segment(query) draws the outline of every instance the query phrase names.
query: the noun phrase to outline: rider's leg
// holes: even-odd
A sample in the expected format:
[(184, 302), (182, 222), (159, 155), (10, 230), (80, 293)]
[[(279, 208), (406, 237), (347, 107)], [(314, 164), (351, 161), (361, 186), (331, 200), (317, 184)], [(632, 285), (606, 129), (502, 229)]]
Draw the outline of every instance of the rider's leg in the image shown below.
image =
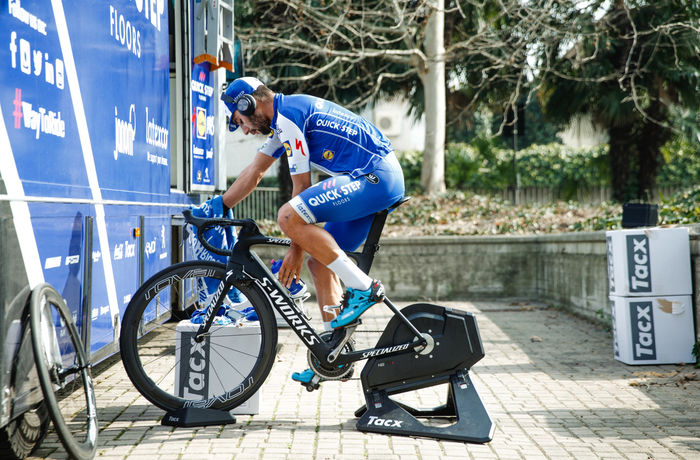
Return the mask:
[(322, 307), (327, 306), (339, 305), (342, 298), (343, 290), (338, 276), (331, 270), (311, 256), (307, 263), (310, 272), (316, 289), (316, 295), (325, 331), (331, 329), (330, 323), (335, 318), (336, 314), (324, 311)]
[(283, 232), (313, 258), (327, 267), (338, 260), (343, 269), (343, 273), (337, 273), (345, 285), (351, 287), (361, 284), (368, 284), (372, 280), (354, 264), (349, 259), (340, 248), (332, 236), (324, 229), (302, 219), (288, 202), (281, 207), (278, 214), (278, 223)]
[(331, 323), (332, 328), (343, 327), (353, 322), (369, 308), (383, 299), (384, 289), (380, 282), (371, 279), (356, 265), (352, 262), (340, 248), (334, 239), (326, 230), (311, 223), (307, 223), (294, 209), (289, 202), (284, 204), (278, 213), (278, 223), (287, 236), (318, 261), (324, 264), (338, 275), (347, 288), (346, 297), (343, 303), (340, 314)]
[[(337, 315), (339, 308), (333, 313), (325, 313), (322, 308), (327, 305), (339, 306), (342, 299), (343, 290), (338, 277), (333, 271), (315, 259), (309, 258), (308, 265), (315, 282), (317, 293), (325, 330), (332, 329), (331, 322)], [(325, 222), (323, 228), (330, 233), (343, 251), (356, 251), (367, 237), (374, 218), (374, 213), (351, 221), (335, 222)], [(330, 280), (326, 280), (326, 276), (331, 276)]]

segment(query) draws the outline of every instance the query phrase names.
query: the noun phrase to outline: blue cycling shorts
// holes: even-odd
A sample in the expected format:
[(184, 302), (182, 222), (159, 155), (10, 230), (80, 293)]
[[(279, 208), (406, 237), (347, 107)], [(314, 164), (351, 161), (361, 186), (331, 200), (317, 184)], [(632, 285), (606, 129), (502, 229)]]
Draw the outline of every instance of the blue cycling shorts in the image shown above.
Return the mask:
[(354, 178), (347, 174), (330, 177), (308, 188), (290, 200), (290, 206), (308, 223), (325, 222), (324, 228), (333, 236), (343, 251), (355, 251), (367, 237), (375, 213), (387, 208), (403, 197), (405, 191), (403, 174), (395, 154), (391, 153), (383, 159), (378, 167), (371, 173)]

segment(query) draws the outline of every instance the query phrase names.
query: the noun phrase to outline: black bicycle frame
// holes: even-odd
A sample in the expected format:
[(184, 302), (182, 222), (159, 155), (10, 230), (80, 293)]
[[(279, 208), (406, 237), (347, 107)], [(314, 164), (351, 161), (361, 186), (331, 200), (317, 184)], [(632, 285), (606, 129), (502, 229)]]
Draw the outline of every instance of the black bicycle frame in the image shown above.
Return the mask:
[[(336, 366), (376, 356), (386, 357), (411, 352), (416, 348), (427, 346), (427, 341), (409, 320), (386, 298), (384, 302), (405, 324), (414, 334), (416, 340), (384, 348), (373, 348), (342, 353), (331, 363), (326, 359), (333, 347), (319, 336), (300, 311), (293, 300), (277, 279), (273, 277), (262, 261), (250, 248), (257, 245), (291, 246), (291, 240), (266, 236), (261, 233), (255, 222), (249, 219), (200, 219), (192, 217), (185, 212), (186, 221), (194, 224), (198, 229), (197, 237), (204, 246), (212, 252), (228, 256), (225, 280), (220, 283), (205, 314), (205, 318), (195, 337), (195, 341), (201, 341), (209, 330), (220, 307), (234, 283), (255, 283), (265, 295), (269, 304), (281, 315), (307, 347), (326, 366)], [(206, 230), (218, 225), (241, 226), (237, 240), (229, 254), (211, 245), (202, 237)]]

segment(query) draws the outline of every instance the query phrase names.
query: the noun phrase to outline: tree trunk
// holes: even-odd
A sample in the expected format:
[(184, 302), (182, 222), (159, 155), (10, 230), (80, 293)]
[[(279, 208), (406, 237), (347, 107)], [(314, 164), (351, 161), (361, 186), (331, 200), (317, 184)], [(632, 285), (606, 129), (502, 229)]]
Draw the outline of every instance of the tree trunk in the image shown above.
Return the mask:
[(426, 132), (425, 133), (425, 147), (421, 175), (421, 185), (426, 193), (433, 194), (445, 191), (444, 162), (446, 123), (445, 55), (444, 42), (444, 0), (437, 0), (431, 3), (435, 9), (429, 17), (426, 29), (425, 48), (425, 53), (428, 60), (420, 75), (424, 87)]
[(613, 200), (623, 203), (632, 200), (640, 200), (649, 201), (652, 197), (652, 192), (656, 184), (657, 175), (662, 164), (661, 147), (670, 137), (671, 131), (651, 121), (633, 123), (612, 127), (608, 130), (610, 138), (609, 145), (609, 155)]
[(637, 169), (638, 155), (636, 151), (636, 146), (628, 136), (633, 129), (633, 125), (624, 125), (622, 126), (613, 126), (608, 129), (609, 139), (609, 151), (608, 156), (610, 164), (610, 168), (612, 192), (613, 201), (623, 203), (635, 198), (637, 186), (635, 170)]
[[(663, 163), (661, 148), (671, 137), (672, 133), (670, 129), (660, 125), (650, 120), (646, 120), (642, 125), (642, 129), (637, 139), (639, 153), (638, 198), (651, 200), (651, 193), (656, 185), (656, 180), (660, 169)], [(662, 104), (657, 102), (651, 104), (648, 109), (648, 113), (651, 118), (658, 120), (667, 120), (666, 110)]]

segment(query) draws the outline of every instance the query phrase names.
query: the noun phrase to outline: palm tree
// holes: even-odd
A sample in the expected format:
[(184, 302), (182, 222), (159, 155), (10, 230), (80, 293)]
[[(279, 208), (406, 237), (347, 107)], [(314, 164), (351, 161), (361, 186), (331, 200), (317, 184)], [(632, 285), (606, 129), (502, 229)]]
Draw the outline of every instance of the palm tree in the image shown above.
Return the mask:
[[(580, 34), (581, 38), (553, 67), (546, 77), (545, 108), (549, 116), (568, 119), (577, 114), (590, 114), (597, 125), (605, 128), (609, 135), (609, 157), (614, 200), (619, 202), (648, 198), (649, 191), (654, 187), (657, 175), (663, 160), (660, 148), (673, 134), (671, 110), (679, 105), (696, 111), (700, 102), (698, 93), (700, 77), (700, 42), (697, 31), (686, 25), (699, 23), (700, 11), (697, 2), (670, 0), (656, 0), (652, 2), (633, 2), (617, 0), (608, 13)], [(562, 41), (559, 45), (560, 53), (565, 45)], [(629, 7), (629, 3), (635, 3), (637, 7)]]

